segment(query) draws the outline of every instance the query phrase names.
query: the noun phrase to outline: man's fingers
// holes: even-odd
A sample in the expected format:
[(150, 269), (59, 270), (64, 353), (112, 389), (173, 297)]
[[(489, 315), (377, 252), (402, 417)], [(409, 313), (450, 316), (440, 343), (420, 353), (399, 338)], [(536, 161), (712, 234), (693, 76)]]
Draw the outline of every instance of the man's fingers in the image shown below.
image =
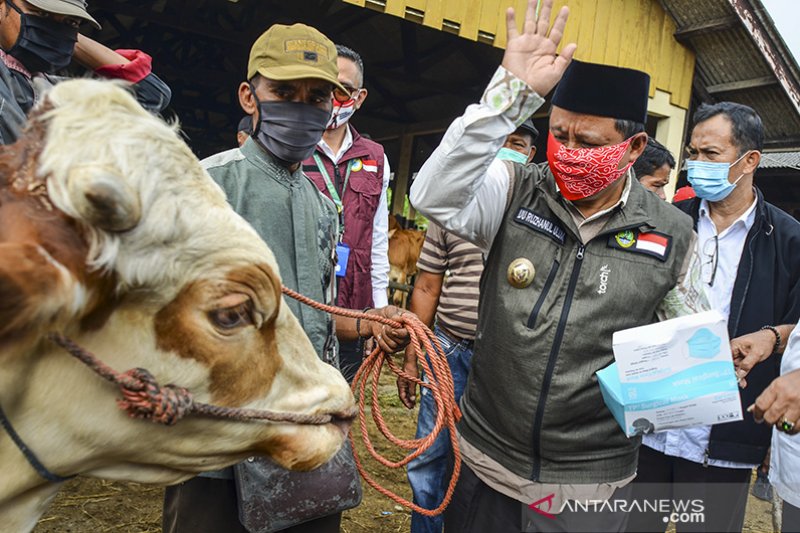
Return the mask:
[(398, 343), (394, 342), (392, 339), (387, 336), (379, 335), (377, 338), (379, 345), (384, 352), (389, 353), (394, 353), (398, 351)]
[(569, 13), (568, 7), (564, 6), (559, 12), (549, 34), (550, 39), (557, 47), (563, 36)]
[(404, 328), (399, 328), (397, 329), (387, 329), (387, 334), (394, 340), (401, 341), (409, 338), (410, 336), (408, 330)]
[(778, 421), (778, 427), (780, 428), (781, 424), (785, 421), (790, 423), (794, 425), (794, 429), (791, 433), (793, 434), (800, 430), (800, 406), (790, 403), (788, 407)]
[(753, 406), (753, 415), (757, 422), (760, 422), (764, 420), (764, 414), (773, 404), (776, 398), (776, 394), (773, 386), (769, 385), (764, 391), (756, 400)]
[(777, 424), (782, 421), (787, 409), (785, 403), (780, 401), (774, 401), (769, 407), (763, 414), (763, 420), (767, 423), (771, 425)]
[(577, 48), (577, 44), (573, 43), (570, 43), (563, 48), (561, 52), (556, 58), (554, 62), (555, 67), (561, 72), (563, 73), (566, 69), (572, 60), (575, 52)]
[(738, 378), (742, 378), (746, 376), (752, 369), (759, 360), (759, 358), (754, 354), (750, 354), (739, 359), (734, 361), (735, 366), (737, 370), (736, 373)]
[(735, 360), (738, 357), (742, 357), (746, 356), (743, 345), (735, 340), (731, 342), (731, 350), (732, 356)]
[(536, 16), (536, 12), (538, 1), (536, 0), (528, 0), (526, 8), (525, 18), (523, 28), (523, 33), (537, 33), (536, 21), (537, 22)]
[(519, 36), (516, 23), (515, 12), (514, 8), (508, 8), (506, 11), (507, 35), (507, 42)]
[(550, 24), (550, 16), (551, 16), (553, 0), (544, 0), (543, 4), (540, 7), (538, 17), (538, 21), (536, 29), (536, 33), (544, 37), (548, 36), (548, 31)]
[(414, 383), (407, 380), (405, 378), (399, 377), (397, 381), (398, 393), (399, 398), (405, 407), (409, 409), (413, 409), (415, 402), (415, 395), (414, 393), (416, 385)]

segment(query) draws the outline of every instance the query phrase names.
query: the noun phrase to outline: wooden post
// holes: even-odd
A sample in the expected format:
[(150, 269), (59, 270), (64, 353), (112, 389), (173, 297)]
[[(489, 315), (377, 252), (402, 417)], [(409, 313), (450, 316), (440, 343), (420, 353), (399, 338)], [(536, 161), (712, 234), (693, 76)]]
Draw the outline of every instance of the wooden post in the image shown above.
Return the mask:
[(399, 164), (395, 172), (395, 183), (392, 202), (391, 214), (402, 214), (404, 206), (404, 201), (405, 197), (408, 193), (412, 153), (413, 147), (414, 135), (409, 133), (403, 133), (401, 137), (399, 160)]

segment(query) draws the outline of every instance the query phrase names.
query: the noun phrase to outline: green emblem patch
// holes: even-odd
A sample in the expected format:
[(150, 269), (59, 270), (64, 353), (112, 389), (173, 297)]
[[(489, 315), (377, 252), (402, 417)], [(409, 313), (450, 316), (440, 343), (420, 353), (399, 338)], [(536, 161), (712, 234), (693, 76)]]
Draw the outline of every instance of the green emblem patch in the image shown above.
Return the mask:
[(623, 248), (628, 248), (634, 245), (636, 241), (633, 231), (629, 230), (625, 230), (617, 233), (614, 238), (619, 246)]

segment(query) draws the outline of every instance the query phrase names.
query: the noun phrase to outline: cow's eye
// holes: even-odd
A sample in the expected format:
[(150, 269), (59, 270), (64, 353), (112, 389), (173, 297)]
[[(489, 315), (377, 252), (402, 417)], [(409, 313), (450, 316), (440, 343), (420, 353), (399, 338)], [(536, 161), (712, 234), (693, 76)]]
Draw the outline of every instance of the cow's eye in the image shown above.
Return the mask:
[(252, 304), (249, 300), (238, 305), (231, 307), (212, 310), (208, 314), (210, 319), (214, 325), (222, 329), (231, 329), (246, 326), (253, 325), (252, 312)]

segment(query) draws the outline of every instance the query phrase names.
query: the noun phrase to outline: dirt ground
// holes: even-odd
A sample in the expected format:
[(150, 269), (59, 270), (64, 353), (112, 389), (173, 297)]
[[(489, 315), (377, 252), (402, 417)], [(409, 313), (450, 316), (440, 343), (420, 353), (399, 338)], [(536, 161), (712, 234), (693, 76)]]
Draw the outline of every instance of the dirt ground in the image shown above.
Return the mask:
[[(34, 533), (159, 533), (163, 488), (130, 483), (112, 482), (87, 478), (78, 478), (67, 483), (61, 491), (35, 529)], [(410, 531), (410, 513), (364, 483), (364, 498), (361, 506), (343, 514), (342, 533), (385, 533)], [(417, 412), (407, 410), (398, 402), (393, 379), (385, 375), (380, 390), (381, 404), (384, 408), (384, 416), (394, 433), (400, 437), (413, 438)], [(773, 533), (769, 503), (751, 497), (749, 499), (744, 531), (748, 533)], [(390, 470), (370, 461), (369, 471), (384, 486), (410, 499), (410, 493), (403, 469)], [(402, 457), (400, 451), (387, 445), (385, 440), (377, 438), (377, 430), (371, 430), (376, 448), (395, 461)], [(362, 445), (361, 456), (367, 455)]]

